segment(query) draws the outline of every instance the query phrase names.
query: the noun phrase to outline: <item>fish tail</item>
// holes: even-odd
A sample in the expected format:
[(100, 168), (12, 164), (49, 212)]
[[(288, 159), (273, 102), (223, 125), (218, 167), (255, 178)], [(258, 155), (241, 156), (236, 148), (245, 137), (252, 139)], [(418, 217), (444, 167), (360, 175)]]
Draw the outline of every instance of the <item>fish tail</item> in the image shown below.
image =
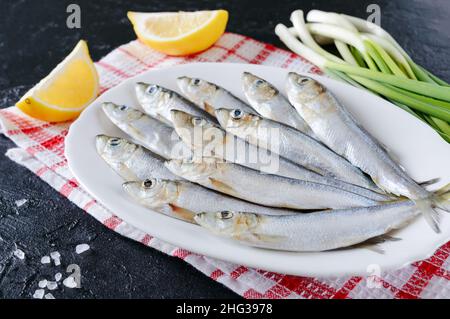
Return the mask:
[(428, 198), (418, 199), (414, 200), (415, 204), (418, 209), (423, 215), (426, 220), (431, 227), (436, 233), (440, 233), (440, 229), (439, 225), (440, 219), (439, 212), (438, 210), (450, 213), (450, 183), (433, 193)]

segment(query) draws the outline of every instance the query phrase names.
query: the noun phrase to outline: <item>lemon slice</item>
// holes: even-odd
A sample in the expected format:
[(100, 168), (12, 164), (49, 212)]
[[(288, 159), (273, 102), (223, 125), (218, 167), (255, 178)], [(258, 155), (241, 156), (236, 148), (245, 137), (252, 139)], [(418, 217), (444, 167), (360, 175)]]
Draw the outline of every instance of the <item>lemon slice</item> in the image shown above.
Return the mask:
[(70, 120), (78, 117), (82, 110), (92, 102), (97, 97), (99, 90), (99, 82), (97, 72), (89, 54), (88, 48), (85, 41), (80, 41), (71, 53), (47, 76), (22, 97), (16, 106), (30, 116), (42, 120), (52, 122), (58, 122)]
[(224, 10), (218, 10), (214, 11), (180, 12), (149, 13), (128, 12), (128, 16), (134, 27), (135, 32), (140, 40), (152, 48), (169, 55), (179, 56), (193, 54), (205, 50), (214, 44), (224, 32), (228, 21), (228, 12)]

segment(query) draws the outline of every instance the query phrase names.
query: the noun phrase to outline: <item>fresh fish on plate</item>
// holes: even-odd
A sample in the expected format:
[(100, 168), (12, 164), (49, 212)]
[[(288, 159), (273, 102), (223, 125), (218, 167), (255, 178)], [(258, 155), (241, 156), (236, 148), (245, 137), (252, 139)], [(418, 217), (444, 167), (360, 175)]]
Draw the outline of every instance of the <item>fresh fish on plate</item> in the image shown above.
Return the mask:
[(150, 208), (163, 208), (168, 213), (179, 218), (192, 222), (195, 215), (200, 212), (214, 212), (221, 209), (239, 210), (238, 209), (266, 215), (287, 215), (299, 213), (298, 211), (289, 210), (265, 207), (251, 203), (219, 193), (205, 188), (190, 182), (151, 178), (143, 181), (130, 181), (123, 184), (125, 191), (138, 202), (143, 205)]
[(167, 159), (172, 158), (190, 158), (192, 155), (190, 148), (182, 142), (176, 133), (173, 128), (138, 110), (124, 105), (118, 105), (109, 102), (103, 103), (102, 108), (107, 117), (118, 127), (132, 138), (140, 143), (153, 152)]
[(194, 219), (198, 224), (217, 235), (232, 239), (249, 246), (287, 251), (306, 252), (314, 252), (331, 250), (356, 245), (375, 238), (382, 236), (392, 230), (400, 228), (420, 214), (420, 209), (412, 200), (403, 200), (396, 202), (375, 206), (316, 212), (307, 214), (299, 214), (288, 216), (270, 216), (244, 212), (225, 211), (214, 213), (207, 212), (198, 214)]
[(184, 96), (185, 96), (199, 107), (205, 110), (213, 116), (215, 116), (215, 107), (228, 108), (230, 109), (239, 108), (248, 112), (256, 113), (254, 109), (225, 89), (217, 85), (201, 79), (184, 76), (178, 78), (177, 81), (178, 86)]
[(169, 171), (164, 165), (164, 159), (141, 146), (133, 143), (125, 139), (117, 137), (113, 137), (105, 135), (98, 135), (95, 140), (97, 152), (113, 170), (121, 176), (125, 180), (130, 181), (140, 179), (145, 179), (151, 176), (156, 178), (180, 180), (180, 178)]
[(379, 190), (373, 182), (363, 173), (343, 158), (309, 136), (281, 123), (266, 119), (254, 114), (247, 113), (239, 109), (232, 110), (220, 109), (216, 111), (217, 119), (222, 127), (229, 132), (247, 141), (252, 144), (264, 147), (295, 163), (322, 175), (340, 180), (375, 191)]
[(147, 114), (163, 122), (168, 125), (172, 126), (172, 120), (169, 112), (173, 109), (177, 110), (181, 110), (198, 117), (203, 117), (211, 121), (215, 121), (215, 118), (200, 108), (190, 102), (177, 93), (173, 91), (155, 84), (149, 84), (140, 82), (135, 85), (135, 90), (138, 101)]
[(446, 211), (450, 211), (450, 205), (443, 205), (438, 202), (435, 194), (428, 191), (413, 180), (389, 155), (382, 145), (363, 128), (359, 125), (353, 117), (326, 88), (314, 79), (294, 73), (289, 73), (287, 83), (288, 98), (312, 129), (317, 137), (331, 149), (345, 158), (370, 176), (379, 187), (387, 192), (400, 196), (404, 196), (414, 200), (420, 199), (421, 209), (428, 221), (438, 231), (438, 222), (433, 218), (435, 206)]
[(165, 165), (172, 173), (190, 181), (211, 189), (261, 205), (275, 207), (295, 209), (318, 209), (345, 208), (377, 205), (378, 202), (357, 194), (346, 191), (333, 186), (310, 182), (269, 174), (264, 174), (252, 169), (237, 164), (224, 162), (211, 158), (204, 158), (202, 162), (198, 161), (174, 160), (167, 161)]
[[(264, 117), (284, 124), (294, 128), (310, 136), (314, 135), (311, 129), (308, 125), (284, 96), (269, 82), (259, 77), (248, 72), (244, 72), (242, 78), (243, 90), (247, 99), (250, 104), (258, 113)], [(244, 112), (251, 113), (244, 110)]]
[(271, 152), (253, 145), (226, 132), (214, 123), (208, 121), (202, 118), (197, 118), (191, 115), (181, 111), (173, 110), (172, 115), (176, 132), (185, 143), (191, 147), (195, 157), (213, 157), (240, 164), (247, 167), (269, 174), (274, 174), (304, 180), (321, 180), (322, 176), (305, 168), (295, 164)]

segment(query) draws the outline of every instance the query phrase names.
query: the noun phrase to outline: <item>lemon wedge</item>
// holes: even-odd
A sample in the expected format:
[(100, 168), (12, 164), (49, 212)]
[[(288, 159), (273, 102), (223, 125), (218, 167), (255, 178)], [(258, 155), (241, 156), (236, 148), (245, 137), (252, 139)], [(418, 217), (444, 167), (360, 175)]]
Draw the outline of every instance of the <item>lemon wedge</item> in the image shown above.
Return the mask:
[(29, 91), (16, 104), (17, 107), (30, 116), (42, 120), (52, 122), (58, 122), (67, 121), (78, 117), (82, 110), (92, 102), (97, 97), (99, 90), (99, 81), (96, 69), (91, 59), (86, 41), (81, 40), (74, 49), (52, 72)]
[(217, 10), (213, 11), (181, 12), (146, 13), (136, 12), (128, 12), (128, 16), (134, 27), (135, 32), (140, 40), (147, 45), (156, 50), (169, 55), (178, 56), (193, 54), (205, 50), (214, 44), (224, 32), (228, 21), (228, 12), (224, 10)]

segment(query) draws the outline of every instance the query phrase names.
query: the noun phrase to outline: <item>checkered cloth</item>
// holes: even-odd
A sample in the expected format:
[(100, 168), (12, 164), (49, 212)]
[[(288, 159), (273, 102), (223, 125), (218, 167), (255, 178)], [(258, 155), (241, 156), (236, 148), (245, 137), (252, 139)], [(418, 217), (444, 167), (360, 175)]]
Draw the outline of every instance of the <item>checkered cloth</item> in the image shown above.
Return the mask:
[[(165, 253), (182, 259), (213, 279), (221, 283), (245, 298), (450, 298), (450, 242), (438, 249), (431, 258), (408, 266), (396, 271), (391, 271), (378, 276), (360, 277), (314, 278), (285, 275), (246, 267), (198, 255), (164, 242), (131, 226), (113, 214), (82, 189), (68, 168), (64, 153), (64, 140), (71, 123), (56, 124), (43, 122), (29, 118), (14, 107), (0, 110), (0, 121), (4, 134), (17, 144), (18, 148), (11, 149), (6, 153), (9, 158), (29, 169), (54, 188), (111, 230)], [(318, 69), (303, 59), (289, 52), (241, 35), (226, 33), (212, 48), (200, 54), (187, 57), (170, 57), (153, 51), (138, 41), (133, 41), (114, 50), (96, 64), (100, 76), (102, 93), (128, 78), (153, 68), (193, 62), (232, 62), (262, 64), (286, 68), (293, 70), (319, 73)]]

